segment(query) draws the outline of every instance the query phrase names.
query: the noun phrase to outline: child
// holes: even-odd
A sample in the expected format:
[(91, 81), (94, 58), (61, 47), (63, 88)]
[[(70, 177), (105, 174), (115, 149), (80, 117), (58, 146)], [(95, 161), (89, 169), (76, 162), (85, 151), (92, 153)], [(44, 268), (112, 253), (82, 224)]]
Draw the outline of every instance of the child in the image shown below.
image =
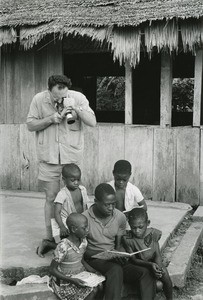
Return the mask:
[(116, 193), (116, 197), (117, 201), (116, 208), (120, 210), (121, 211), (129, 211), (131, 210), (138, 205), (142, 207), (146, 210), (147, 210), (147, 206), (143, 196), (139, 189), (134, 185), (129, 182), (129, 179), (131, 175), (131, 163), (126, 160), (120, 160), (115, 163), (113, 171), (114, 180), (108, 183), (115, 189)]
[(62, 176), (65, 186), (58, 193), (54, 202), (54, 213), (55, 219), (51, 219), (52, 225), (52, 232), (56, 243), (58, 243), (62, 237), (66, 237), (69, 232), (66, 224), (66, 220), (69, 214), (74, 212), (83, 213), (87, 208), (88, 197), (87, 192), (85, 187), (79, 184), (81, 177), (81, 171), (79, 167), (75, 164), (71, 163), (72, 164), (67, 164), (63, 166), (62, 171)]
[(148, 228), (149, 222), (147, 212), (142, 208), (133, 208), (129, 213), (128, 218), (131, 231), (128, 232), (126, 236), (123, 236), (122, 243), (126, 251), (130, 253), (145, 249), (146, 248), (152, 248), (144, 252), (138, 254), (131, 259), (136, 265), (149, 268), (153, 273), (156, 278), (160, 280), (163, 284), (163, 289), (165, 296), (167, 300), (172, 300), (172, 283), (167, 270), (163, 264), (159, 246), (158, 242), (161, 236), (161, 231), (153, 228)]
[(66, 220), (66, 224), (69, 229), (69, 234), (68, 238), (64, 238), (58, 245), (55, 251), (55, 256), (51, 263), (50, 268), (51, 277), (50, 280), (49, 285), (60, 300), (74, 300), (93, 299), (97, 292), (98, 288), (87, 287), (84, 281), (80, 279), (73, 278), (72, 276), (86, 270), (90, 272), (95, 273), (96, 271), (85, 262), (83, 258), (83, 255), (86, 249), (87, 243), (86, 236), (88, 232), (88, 223), (87, 218), (83, 215), (76, 213), (71, 213)]

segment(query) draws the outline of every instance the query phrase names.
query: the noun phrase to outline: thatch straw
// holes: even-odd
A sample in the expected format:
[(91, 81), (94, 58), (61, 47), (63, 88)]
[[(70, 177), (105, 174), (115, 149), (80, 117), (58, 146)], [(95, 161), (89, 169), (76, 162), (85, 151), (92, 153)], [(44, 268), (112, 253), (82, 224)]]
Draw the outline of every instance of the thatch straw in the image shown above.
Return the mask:
[(203, 21), (199, 20), (200, 21), (192, 21), (187, 24), (185, 22), (181, 22), (180, 24), (182, 41), (183, 45), (184, 52), (190, 51), (195, 54), (197, 46), (198, 47), (202, 47), (201, 46), (203, 43)]
[(8, 44), (15, 43), (17, 39), (17, 34), (16, 30), (13, 29), (13, 28), (10, 28), (6, 29), (0, 29), (0, 46), (2, 46), (4, 44)]
[(139, 26), (138, 28), (117, 28), (113, 30), (111, 36), (106, 40), (111, 43), (111, 48), (113, 52), (113, 56), (114, 60), (118, 59), (120, 64), (121, 65), (125, 63), (126, 59), (129, 60), (130, 65), (134, 68), (138, 62), (139, 64), (140, 58), (140, 50), (141, 34)]
[(178, 40), (179, 34), (178, 27), (178, 23), (175, 19), (167, 22), (156, 22), (151, 25), (151, 26), (147, 27), (146, 26), (144, 30), (145, 38), (145, 44), (148, 54), (149, 52), (150, 54), (153, 49), (153, 47), (157, 47), (158, 52), (159, 52), (164, 48), (166, 48), (170, 50), (168, 51), (173, 51), (178, 49)]

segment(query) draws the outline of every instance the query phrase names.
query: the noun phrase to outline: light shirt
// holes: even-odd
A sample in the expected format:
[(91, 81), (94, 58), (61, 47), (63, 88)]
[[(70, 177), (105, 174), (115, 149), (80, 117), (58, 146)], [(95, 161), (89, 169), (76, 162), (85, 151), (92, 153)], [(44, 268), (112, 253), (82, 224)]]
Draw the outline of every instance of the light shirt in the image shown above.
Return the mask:
[(126, 224), (126, 218), (124, 214), (118, 210), (114, 209), (112, 217), (106, 225), (103, 225), (99, 219), (97, 219), (93, 211), (93, 206), (96, 204), (93, 204), (89, 209), (82, 213), (88, 218), (89, 232), (87, 236), (88, 243), (87, 247), (87, 251), (92, 250), (96, 252), (115, 249), (115, 240), (116, 236), (121, 236), (125, 234)]
[[(137, 206), (139, 202), (140, 202), (145, 199), (144, 198), (142, 194), (138, 188), (134, 185), (129, 182), (128, 182), (126, 187), (124, 203), (125, 209), (126, 211), (130, 211), (131, 210)], [(115, 181), (113, 180), (107, 183), (110, 185), (116, 190), (115, 187)]]
[[(64, 224), (66, 223), (66, 220), (69, 215), (74, 212), (77, 212), (75, 206), (70, 192), (67, 187), (63, 187), (58, 193), (54, 201), (54, 203), (59, 203), (62, 205), (61, 210), (61, 217)], [(87, 202), (89, 201), (86, 188), (84, 186), (80, 185), (79, 184), (79, 188), (81, 192), (83, 203), (83, 210), (84, 212), (87, 208)]]
[[(83, 124), (79, 118), (72, 124), (68, 124), (65, 117), (60, 124), (52, 124), (43, 130), (37, 131), (36, 134), (36, 138), (37, 154), (39, 162), (45, 162), (51, 164), (61, 164), (74, 163), (80, 165), (82, 161), (84, 142)], [(52, 115), (57, 112), (51, 93), (47, 90), (42, 92), (35, 95), (31, 103), (29, 112), (27, 118), (27, 123), (28, 123), (34, 120), (39, 120)], [(69, 90), (68, 92), (69, 96), (75, 100), (75, 105), (81, 108), (94, 114), (94, 113), (89, 106), (89, 102), (83, 94), (77, 91)]]

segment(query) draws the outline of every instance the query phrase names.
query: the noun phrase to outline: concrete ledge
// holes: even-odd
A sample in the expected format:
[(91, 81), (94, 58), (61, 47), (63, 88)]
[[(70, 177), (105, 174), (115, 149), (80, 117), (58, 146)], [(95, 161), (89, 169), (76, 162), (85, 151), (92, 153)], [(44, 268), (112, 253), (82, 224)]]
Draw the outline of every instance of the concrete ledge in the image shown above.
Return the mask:
[(199, 206), (195, 212), (192, 217), (194, 221), (203, 221), (203, 206)]
[(0, 290), (0, 299), (3, 300), (57, 300), (58, 298), (53, 294), (51, 290), (49, 290), (46, 284), (27, 284), (23, 285), (15, 286), (1, 285)]
[(179, 245), (173, 255), (170, 263), (168, 267), (169, 274), (171, 277), (174, 286), (179, 287), (183, 287), (185, 286), (187, 273), (190, 268), (192, 258), (200, 242), (203, 232), (203, 223), (199, 222), (194, 222), (188, 229), (186, 233), (183, 237)]

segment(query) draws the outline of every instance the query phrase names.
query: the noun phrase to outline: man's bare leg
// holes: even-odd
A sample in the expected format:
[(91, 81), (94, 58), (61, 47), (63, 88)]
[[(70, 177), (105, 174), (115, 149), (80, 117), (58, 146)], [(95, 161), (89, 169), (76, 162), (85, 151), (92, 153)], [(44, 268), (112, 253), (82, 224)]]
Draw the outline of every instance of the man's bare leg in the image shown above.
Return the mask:
[[(43, 254), (42, 254), (46, 246), (47, 247), (48, 247), (52, 245), (54, 249), (54, 244), (55, 244), (53, 240), (51, 222), (51, 218), (54, 218), (54, 201), (58, 192), (59, 192), (60, 188), (60, 180), (55, 180), (57, 181), (53, 181), (47, 182), (49, 181), (44, 181), (42, 182), (44, 189), (46, 197), (46, 199), (44, 209), (45, 220), (46, 232), (46, 239), (42, 241), (37, 250), (37, 254), (41, 257), (44, 257)], [(52, 244), (53, 242), (53, 246)]]

